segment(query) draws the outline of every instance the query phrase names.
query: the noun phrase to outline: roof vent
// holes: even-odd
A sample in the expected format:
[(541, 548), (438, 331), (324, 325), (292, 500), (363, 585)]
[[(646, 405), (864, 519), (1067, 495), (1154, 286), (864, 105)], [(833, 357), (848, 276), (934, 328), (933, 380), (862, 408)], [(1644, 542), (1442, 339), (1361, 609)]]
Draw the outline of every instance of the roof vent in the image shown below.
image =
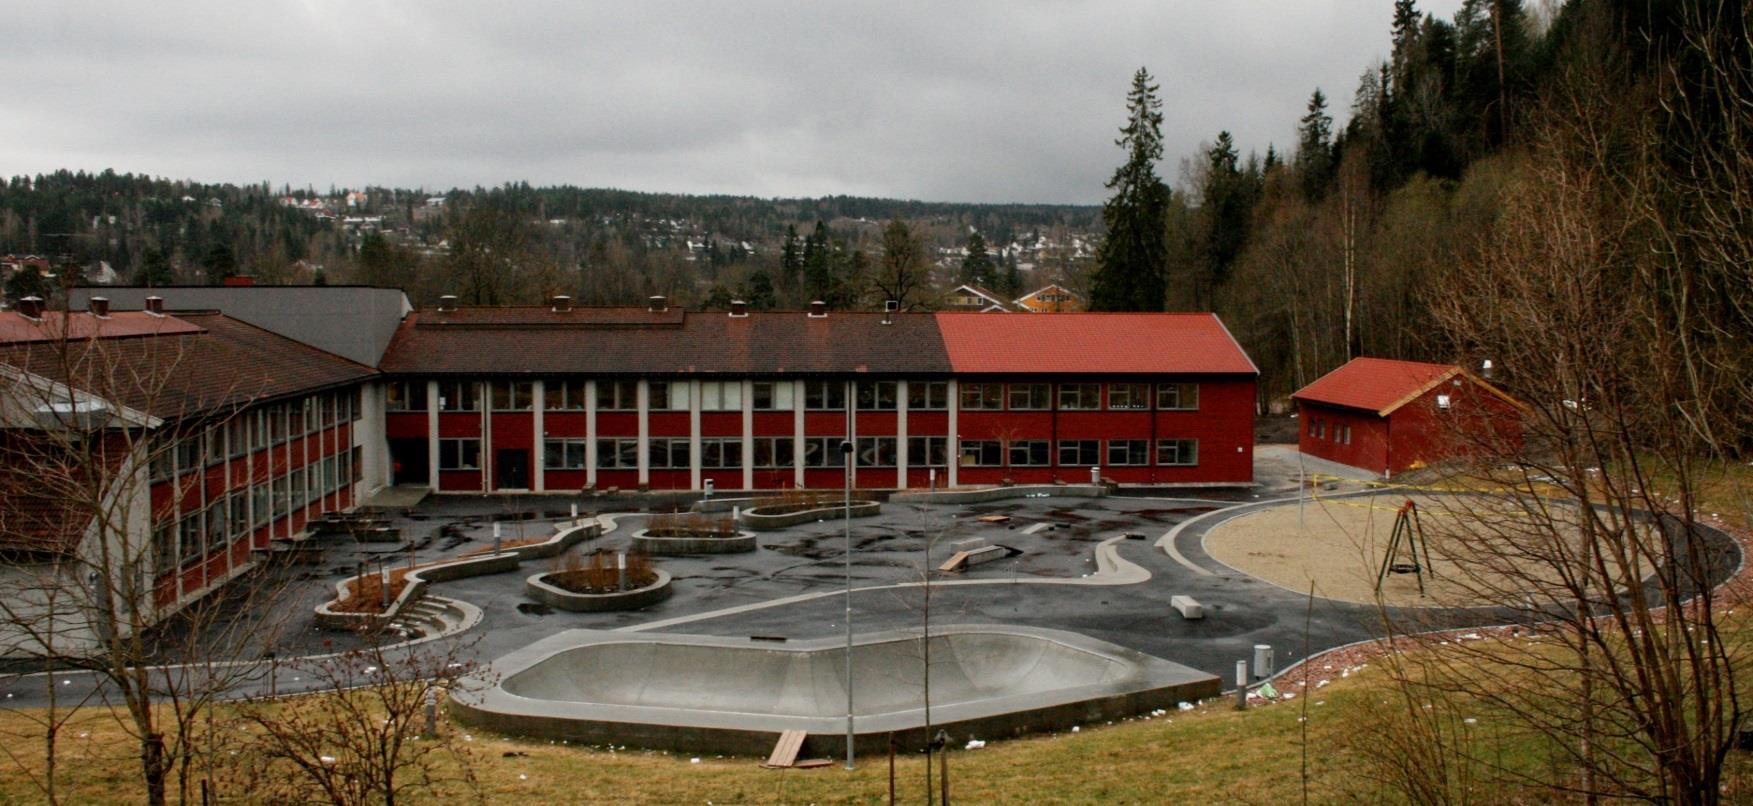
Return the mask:
[(1482, 361), (1480, 375), (1486, 379), (1491, 379), (1495, 373), (1495, 369), (1494, 362), (1490, 359), (1485, 359)]
[(826, 318), (828, 314), (825, 301), (819, 300), (810, 301), (810, 306), (808, 314), (808, 318)]
[(110, 302), (107, 298), (99, 296), (90, 297), (89, 304), (89, 311), (93, 316), (101, 319), (109, 317), (110, 309)]
[(743, 300), (732, 300), (730, 308), (729, 316), (735, 318), (746, 318), (748, 315), (748, 303)]
[(153, 316), (160, 317), (164, 317), (164, 298), (154, 295), (145, 298), (144, 303), (144, 309), (147, 314)]
[(457, 310), (457, 296), (453, 295), (441, 295), (438, 302), (437, 310), (441, 312), (451, 312)]
[(667, 299), (664, 295), (654, 295), (649, 298), (649, 310), (652, 312), (664, 312), (668, 310)]
[(555, 295), (551, 300), (552, 310), (557, 313), (563, 313), (571, 310), (571, 297), (567, 295)]
[(28, 296), (18, 300), (17, 311), (26, 318), (36, 320), (41, 318), (44, 308), (44, 300), (36, 296)]
[(898, 300), (889, 299), (884, 302), (884, 314), (881, 321), (883, 325), (889, 325), (893, 323), (895, 314), (899, 307)]

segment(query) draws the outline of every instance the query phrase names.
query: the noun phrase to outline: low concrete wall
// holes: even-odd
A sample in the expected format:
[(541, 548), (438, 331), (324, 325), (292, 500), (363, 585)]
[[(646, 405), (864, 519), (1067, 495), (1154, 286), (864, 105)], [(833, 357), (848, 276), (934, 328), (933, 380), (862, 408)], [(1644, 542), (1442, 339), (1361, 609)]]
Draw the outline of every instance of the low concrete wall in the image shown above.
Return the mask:
[(726, 498), (716, 498), (698, 501), (689, 508), (692, 512), (707, 513), (728, 512), (738, 507), (746, 509), (752, 505), (757, 499), (753, 497), (730, 497)]
[(1105, 485), (1083, 484), (1061, 485), (1022, 485), (1018, 486), (944, 490), (933, 492), (897, 492), (888, 499), (894, 503), (948, 504), (978, 503), (1039, 495), (1059, 497), (1087, 497), (1094, 498), (1107, 497), (1110, 489)]
[[(783, 514), (764, 514), (757, 508), (743, 511), (740, 524), (749, 530), (762, 531), (775, 530), (826, 519), (843, 517), (846, 507), (838, 504)], [(870, 517), (880, 513), (881, 506), (880, 502), (853, 500), (850, 510), (851, 517)]]
[(556, 572), (537, 574), (527, 578), (525, 593), (527, 597), (556, 609), (574, 612), (597, 612), (637, 610), (669, 598), (672, 594), (671, 575), (660, 569), (653, 569), (658, 578), (650, 585), (626, 591), (606, 594), (583, 594), (571, 592), (549, 583), (544, 579)]
[(666, 537), (649, 535), (647, 530), (639, 530), (632, 535), (632, 551), (645, 553), (654, 556), (676, 556), (743, 553), (755, 551), (758, 547), (756, 535), (749, 531), (742, 531), (731, 537)]

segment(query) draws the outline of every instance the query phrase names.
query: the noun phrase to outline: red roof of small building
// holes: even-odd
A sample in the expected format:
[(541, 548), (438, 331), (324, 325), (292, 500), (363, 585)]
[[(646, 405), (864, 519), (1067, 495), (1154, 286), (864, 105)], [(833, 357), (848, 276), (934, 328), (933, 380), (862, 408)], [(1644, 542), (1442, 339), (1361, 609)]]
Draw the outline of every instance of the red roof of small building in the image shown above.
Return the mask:
[(1360, 357), (1352, 360), (1294, 393), (1293, 399), (1375, 412), (1380, 416), (1386, 416), (1438, 384), (1462, 372), (1460, 368), (1454, 365)]
[(118, 311), (101, 318), (82, 312), (47, 311), (38, 319), (31, 319), (15, 311), (0, 311), (0, 344), (56, 341), (61, 339), (116, 338), (197, 333), (202, 330), (199, 326), (172, 316), (157, 316), (139, 311)]
[(1255, 374), (1259, 371), (1217, 316), (1210, 313), (1060, 313), (1049, 316), (994, 317), (973, 313), (948, 312), (935, 314), (954, 373), (1153, 374)]

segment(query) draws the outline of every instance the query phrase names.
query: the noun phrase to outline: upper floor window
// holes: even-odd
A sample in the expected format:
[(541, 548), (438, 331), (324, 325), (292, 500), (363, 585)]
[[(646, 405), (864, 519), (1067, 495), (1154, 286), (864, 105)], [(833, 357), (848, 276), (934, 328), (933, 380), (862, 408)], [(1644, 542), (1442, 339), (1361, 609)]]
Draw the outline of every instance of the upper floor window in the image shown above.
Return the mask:
[(1163, 383), (1157, 385), (1157, 409), (1162, 410), (1197, 410), (1199, 406), (1199, 385), (1195, 383)]
[(598, 381), (596, 385), (598, 410), (614, 411), (619, 410), (635, 410), (637, 406), (637, 381)]
[(948, 383), (944, 381), (915, 381), (908, 384), (908, 408), (912, 410), (939, 410), (948, 408)]
[(650, 410), (659, 411), (669, 410), (684, 411), (689, 407), (689, 384), (685, 381), (649, 381), (648, 386), (648, 405)]
[(963, 410), (998, 410), (1004, 408), (1004, 389), (1001, 383), (964, 383), (959, 387), (960, 405)]
[(498, 411), (522, 411), (531, 410), (533, 403), (533, 383), (528, 381), (499, 381), (491, 383), (493, 410)]
[(756, 410), (777, 410), (786, 411), (793, 410), (795, 405), (794, 397), (795, 385), (789, 381), (756, 381), (751, 384), (752, 408)]
[(1120, 383), (1109, 385), (1108, 394), (1108, 409), (1148, 409), (1150, 404), (1149, 398), (1150, 388), (1148, 384), (1138, 383)]
[(805, 381), (805, 398), (806, 408), (810, 410), (837, 410), (845, 408), (845, 385), (842, 381), (819, 380)]
[(586, 401), (587, 382), (583, 380), (571, 380), (551, 379), (544, 382), (544, 409), (548, 411), (582, 411), (586, 409)]
[(1060, 384), (1058, 391), (1058, 407), (1063, 410), (1091, 410), (1100, 408), (1100, 385), (1091, 383), (1080, 383), (1078, 384)]
[(478, 411), (480, 407), (478, 381), (440, 381), (439, 386), (439, 407), (441, 411)]
[(700, 386), (700, 402), (702, 411), (740, 411), (742, 407), (742, 381), (729, 380), (731, 381), (701, 381)]
[(1050, 385), (1043, 383), (1013, 383), (1008, 386), (1008, 407), (1012, 410), (1045, 410), (1050, 408)]
[(856, 385), (857, 405), (858, 410), (895, 410), (897, 406), (897, 383), (893, 381), (860, 381)]

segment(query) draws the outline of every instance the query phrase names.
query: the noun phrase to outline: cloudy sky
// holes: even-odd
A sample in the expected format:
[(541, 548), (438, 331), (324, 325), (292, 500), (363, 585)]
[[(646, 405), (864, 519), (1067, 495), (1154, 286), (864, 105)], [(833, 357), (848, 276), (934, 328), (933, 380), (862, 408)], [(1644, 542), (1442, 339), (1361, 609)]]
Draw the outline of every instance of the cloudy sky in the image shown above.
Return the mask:
[[(1144, 64), (1160, 82), (1169, 178), (1179, 159), (1227, 128), (1245, 149), (1288, 144), (1311, 89), (1322, 87), (1342, 120), (1361, 71), (1387, 53), (1391, 0), (1140, 0), (1136, 2), (692, 2), (261, 2), (197, 4), (20, 0), (8, 5), (0, 55), (0, 175), (105, 168), (211, 181), (443, 188), (510, 181), (769, 196), (855, 194), (956, 201), (1097, 202), (1121, 152), (1112, 145), (1131, 74)], [(1423, 0), (1419, 7), (1449, 17), (1461, 0)]]

